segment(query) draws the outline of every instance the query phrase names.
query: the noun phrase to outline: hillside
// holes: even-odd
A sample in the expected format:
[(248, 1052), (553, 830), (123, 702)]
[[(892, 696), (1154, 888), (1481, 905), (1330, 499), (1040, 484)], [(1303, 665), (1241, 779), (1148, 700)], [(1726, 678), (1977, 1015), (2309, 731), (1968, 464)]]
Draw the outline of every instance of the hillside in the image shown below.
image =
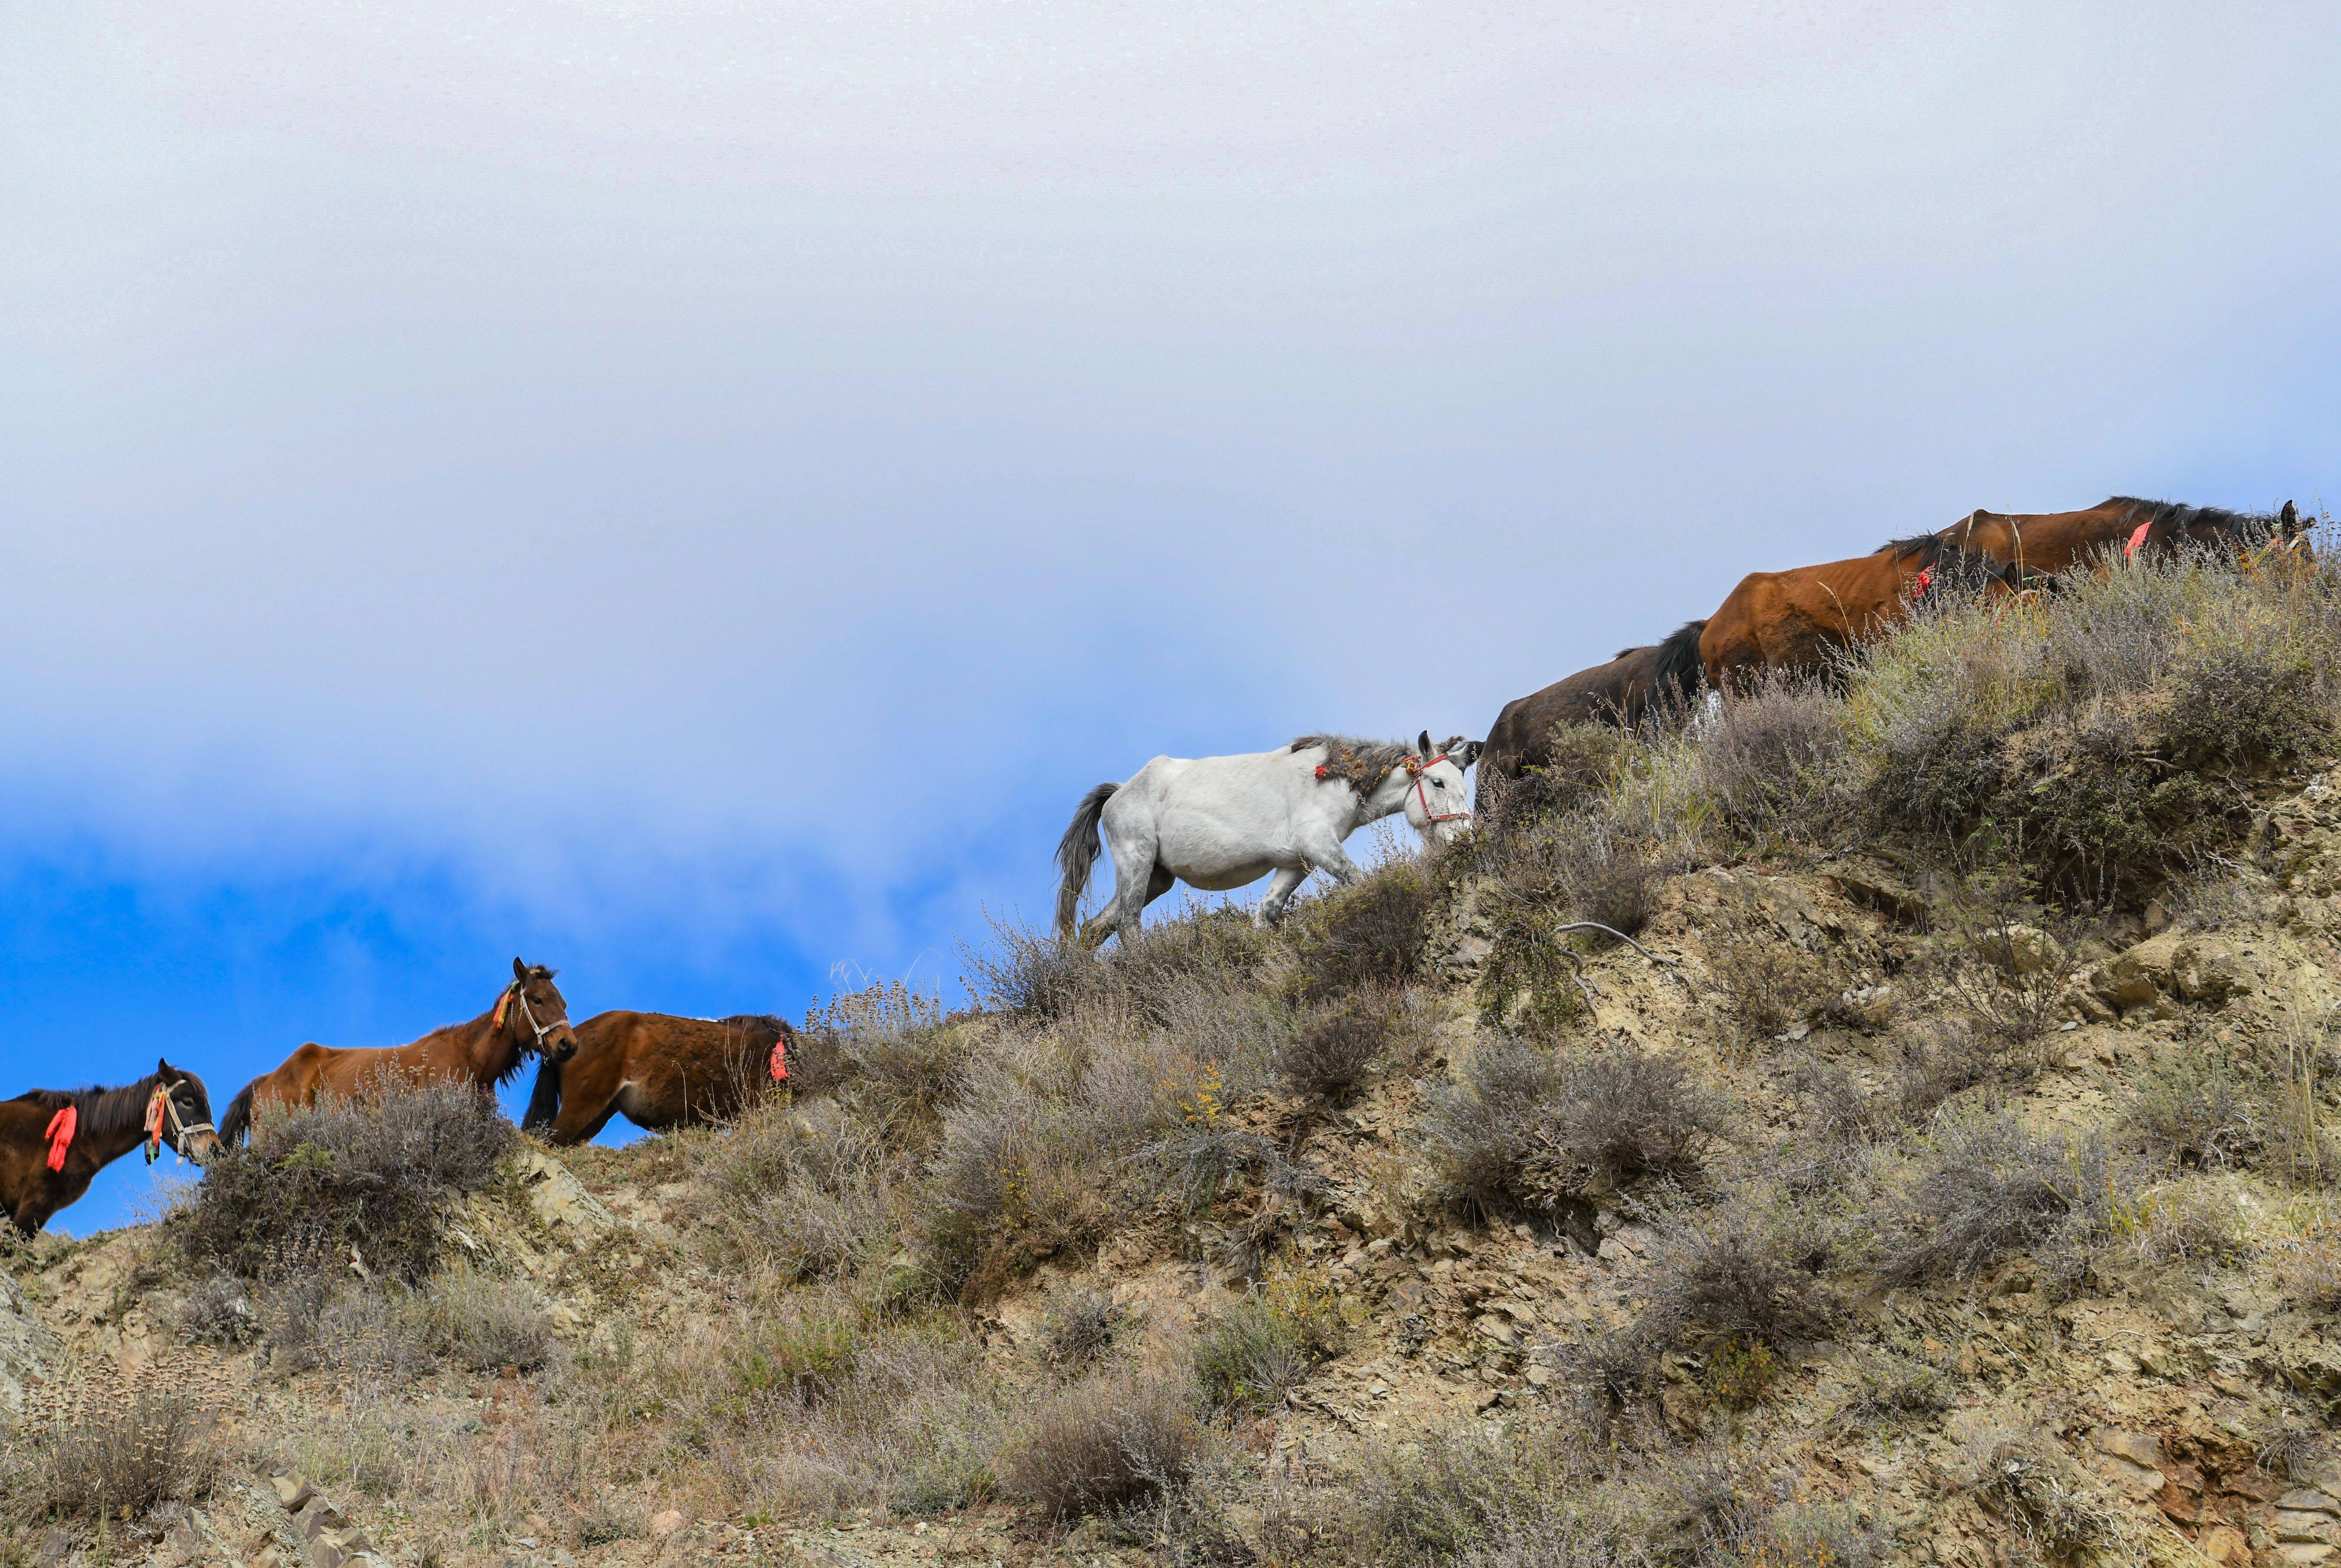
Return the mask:
[(454, 1095), (293, 1118), (221, 1166), (167, 1223), (20, 1249), (0, 1316), (0, 1397), (19, 1412), (7, 1449), (8, 1550), (18, 1562), (524, 1563), (1345, 1563), (1758, 1564), (2128, 1563), (2309, 1568), (2341, 1543), (2341, 1246), (2335, 1018), (2341, 1003), (2341, 591), (2322, 570), (2130, 565), (2023, 606), (1939, 605), (1826, 686), (1770, 685), (1693, 724), (1566, 735), (1562, 763), (1462, 844), (1309, 901), (1276, 933), (1199, 907), (1096, 959), (1011, 927), (970, 961), (983, 1009), (948, 1016), (899, 988), (842, 996), (807, 1024), (792, 1091), (732, 1126), (603, 1149), (543, 1150)]

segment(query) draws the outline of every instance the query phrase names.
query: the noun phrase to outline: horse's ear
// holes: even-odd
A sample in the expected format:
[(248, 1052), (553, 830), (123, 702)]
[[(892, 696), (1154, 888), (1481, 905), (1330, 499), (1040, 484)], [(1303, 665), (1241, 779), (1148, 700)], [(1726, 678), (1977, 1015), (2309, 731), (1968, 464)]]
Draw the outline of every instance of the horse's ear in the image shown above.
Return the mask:
[(2290, 538), (2301, 532), (2296, 506), (2293, 501), (2287, 500), (2281, 510), (2278, 520), (2281, 533), (2284, 537)]
[(1420, 734), (1418, 744), (1418, 755), (1427, 760), (1436, 754), (1431, 746), (1429, 732), (1425, 728)]
[(513, 961), (513, 974), (516, 980), (523, 982), (528, 978), (528, 968), (522, 959), (516, 956)]
[(158, 1057), (158, 1076), (166, 1077), (170, 1076), (173, 1071), (169, 1066), (167, 1060)]

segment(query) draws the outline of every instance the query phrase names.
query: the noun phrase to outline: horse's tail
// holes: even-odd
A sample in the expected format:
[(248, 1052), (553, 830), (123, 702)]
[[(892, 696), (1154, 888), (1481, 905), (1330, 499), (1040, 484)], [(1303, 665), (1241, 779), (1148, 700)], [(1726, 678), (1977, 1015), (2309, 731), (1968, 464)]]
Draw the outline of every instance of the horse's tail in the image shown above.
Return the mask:
[(547, 1056), (541, 1058), (539, 1070), (529, 1104), (521, 1125), (523, 1132), (533, 1133), (552, 1124), (557, 1118), (561, 1103), (561, 1064)]
[(1081, 897), (1101, 849), (1100, 822), (1105, 804), (1121, 786), (1110, 782), (1097, 785), (1083, 798), (1058, 847), (1055, 858), (1062, 874), (1057, 900), (1055, 924), (1060, 934), (1070, 934), (1074, 928)]
[(241, 1142), (249, 1126), (255, 1091), (260, 1081), (256, 1079), (244, 1086), (229, 1104), (220, 1120), (216, 1134), (224, 1145), (232, 1146)]

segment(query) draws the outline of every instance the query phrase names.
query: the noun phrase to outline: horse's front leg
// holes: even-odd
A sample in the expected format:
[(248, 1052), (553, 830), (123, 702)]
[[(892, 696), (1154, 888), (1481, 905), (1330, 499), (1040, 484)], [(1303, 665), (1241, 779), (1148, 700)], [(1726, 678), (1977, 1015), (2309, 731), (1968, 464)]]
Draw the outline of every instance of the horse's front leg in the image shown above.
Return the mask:
[(1265, 927), (1280, 919), (1294, 893), (1309, 874), (1310, 867), (1304, 866), (1278, 870), (1255, 913), (1256, 924)]

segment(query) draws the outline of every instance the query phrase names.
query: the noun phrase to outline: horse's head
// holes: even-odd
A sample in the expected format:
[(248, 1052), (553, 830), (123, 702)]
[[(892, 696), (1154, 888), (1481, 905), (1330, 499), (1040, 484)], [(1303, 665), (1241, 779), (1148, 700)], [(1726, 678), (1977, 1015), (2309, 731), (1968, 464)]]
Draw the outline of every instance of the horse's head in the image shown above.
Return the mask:
[(533, 1051), (550, 1063), (565, 1063), (576, 1053), (577, 1041), (570, 1024), (565, 1000), (553, 982), (555, 971), (542, 965), (531, 966), (516, 956), (513, 962), (513, 979), (496, 1008), (496, 1024), (513, 1032), (523, 1054)]
[(147, 1112), (148, 1159), (166, 1141), (179, 1155), (199, 1165), (205, 1164), (220, 1147), (205, 1086), (197, 1075), (174, 1067), (159, 1058), (155, 1086)]
[(1402, 808), (1409, 823), (1429, 842), (1443, 842), (1458, 835), (1469, 824), (1469, 794), (1465, 774), (1480, 754), (1482, 744), (1457, 734), (1434, 749), (1427, 728), (1420, 735), (1417, 754), (1403, 764), (1410, 780)]

